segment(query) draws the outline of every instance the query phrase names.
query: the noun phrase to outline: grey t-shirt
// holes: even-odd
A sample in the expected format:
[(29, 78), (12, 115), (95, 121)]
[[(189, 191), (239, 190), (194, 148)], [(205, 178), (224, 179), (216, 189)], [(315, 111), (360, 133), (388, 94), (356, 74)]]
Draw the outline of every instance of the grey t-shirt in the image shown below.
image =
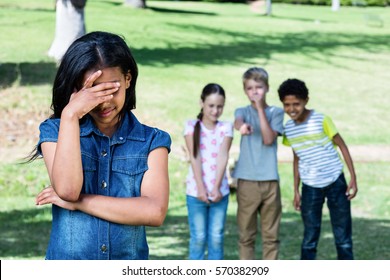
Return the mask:
[[(277, 161), (277, 142), (276, 138), (272, 145), (264, 145), (261, 133), (258, 112), (253, 106), (249, 105), (249, 106), (238, 108), (235, 112), (235, 119), (239, 118), (252, 126), (253, 132), (249, 135), (241, 135), (240, 152), (239, 158), (232, 175), (235, 178), (256, 181), (262, 181), (279, 180)], [(281, 136), (283, 132), (283, 124), (284, 112), (282, 108), (270, 106), (265, 109), (265, 113), (271, 127), (275, 131)]]

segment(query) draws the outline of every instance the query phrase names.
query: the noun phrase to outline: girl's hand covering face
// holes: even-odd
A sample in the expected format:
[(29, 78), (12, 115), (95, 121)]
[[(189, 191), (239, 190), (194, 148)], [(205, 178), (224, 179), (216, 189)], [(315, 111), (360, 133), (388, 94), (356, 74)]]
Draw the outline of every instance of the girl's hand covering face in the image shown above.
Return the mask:
[(68, 111), (75, 115), (80, 119), (87, 114), (97, 106), (102, 103), (106, 102), (113, 98), (113, 94), (119, 90), (120, 84), (119, 82), (107, 82), (94, 85), (94, 82), (102, 75), (102, 71), (99, 70), (89, 75), (90, 71), (85, 74), (90, 76), (85, 80), (83, 88), (76, 92), (76, 91), (72, 94), (69, 102), (66, 107)]

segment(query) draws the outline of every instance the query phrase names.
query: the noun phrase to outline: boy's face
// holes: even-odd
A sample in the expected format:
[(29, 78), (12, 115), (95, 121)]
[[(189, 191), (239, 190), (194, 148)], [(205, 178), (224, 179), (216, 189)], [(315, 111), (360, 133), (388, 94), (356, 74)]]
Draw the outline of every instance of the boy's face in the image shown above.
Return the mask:
[(268, 91), (268, 86), (262, 81), (257, 81), (253, 79), (249, 79), (244, 82), (244, 90), (249, 99), (252, 103), (255, 101), (256, 97), (261, 99), (265, 97), (265, 95)]
[(305, 107), (308, 101), (308, 99), (305, 100), (303, 99), (298, 98), (294, 95), (289, 95), (285, 96), (283, 101), (282, 101), (285, 113), (288, 114), (291, 119), (298, 123), (300, 123), (304, 121), (307, 115), (306, 112), (308, 111)]

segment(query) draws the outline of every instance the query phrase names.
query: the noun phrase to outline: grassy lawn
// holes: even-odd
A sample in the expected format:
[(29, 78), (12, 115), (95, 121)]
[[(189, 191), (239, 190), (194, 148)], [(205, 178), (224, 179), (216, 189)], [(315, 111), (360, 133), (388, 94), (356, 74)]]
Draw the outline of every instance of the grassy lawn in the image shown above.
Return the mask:
[[(242, 89), (241, 75), (249, 67), (255, 65), (264, 67), (269, 71), (271, 89), (267, 98), (270, 104), (280, 105), (277, 95), (277, 86), (288, 77), (305, 79), (310, 91), (309, 107), (330, 115), (348, 145), (371, 145), (378, 146), (390, 144), (390, 130), (386, 129), (389, 117), (388, 108), (390, 97), (386, 92), (390, 87), (389, 62), (390, 10), (386, 8), (374, 8), (342, 7), (339, 12), (332, 12), (330, 7), (320, 7), (273, 4), (273, 17), (266, 17), (252, 12), (248, 5), (186, 2), (147, 1), (149, 9), (137, 10), (122, 6), (122, 0), (88, 0), (85, 12), (87, 31), (102, 30), (122, 34), (132, 49), (139, 65), (140, 73), (137, 90), (137, 108), (134, 112), (142, 122), (160, 127), (171, 134), (173, 142), (170, 163), (171, 197), (168, 216), (162, 228), (147, 228), (151, 259), (186, 259), (188, 254), (188, 230), (184, 180), (188, 167), (183, 158), (181, 148), (183, 144), (182, 129), (186, 119), (195, 118), (199, 110), (198, 100), (202, 87), (209, 82), (218, 82), (226, 89), (227, 101), (222, 119), (233, 120), (234, 108), (248, 104)], [(0, 4), (0, 122), (0, 248), (0, 259), (43, 259), (50, 230), (50, 207), (35, 207), (34, 196), (48, 181), (42, 160), (28, 165), (17, 165), (17, 161), (31, 150), (38, 137), (37, 125), (50, 114), (51, 85), (56, 69), (56, 63), (45, 55), (54, 37), (55, 14), (52, 1), (2, 0)], [(390, 226), (390, 161), (356, 162), (359, 192), (353, 203), (353, 224), (356, 259), (390, 259), (388, 234)], [(300, 215), (292, 209), (292, 163), (280, 162), (283, 210), (280, 259), (298, 259), (302, 230)], [(226, 259), (237, 259), (237, 231), (235, 219), (236, 201), (232, 194), (229, 206), (225, 245)], [(325, 209), (318, 259), (335, 259), (335, 251), (328, 215)], [(373, 15), (383, 20), (383, 27), (377, 26), (368, 15)], [(237, 148), (240, 138), (236, 133), (233, 145)], [(260, 239), (257, 250), (261, 256)]]

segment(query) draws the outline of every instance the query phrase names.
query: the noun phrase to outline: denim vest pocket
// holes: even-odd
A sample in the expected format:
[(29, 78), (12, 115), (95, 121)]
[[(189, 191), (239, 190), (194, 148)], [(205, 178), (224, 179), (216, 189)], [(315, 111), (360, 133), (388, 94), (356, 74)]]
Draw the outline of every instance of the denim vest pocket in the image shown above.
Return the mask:
[[(147, 156), (134, 156), (130, 157), (114, 157), (112, 161), (112, 186), (119, 186), (113, 190), (112, 188), (111, 190), (111, 195), (115, 195), (122, 197), (131, 197), (140, 196), (140, 191), (142, 180), (144, 174), (148, 169), (147, 160)], [(128, 186), (128, 188), (123, 188), (124, 186)], [(115, 191), (115, 194), (112, 192)]]
[(84, 180), (83, 188), (82, 193), (93, 194), (97, 194), (96, 186), (98, 181), (98, 176), (97, 172), (99, 163), (97, 158), (92, 156), (92, 155), (86, 153), (82, 153), (82, 161)]

